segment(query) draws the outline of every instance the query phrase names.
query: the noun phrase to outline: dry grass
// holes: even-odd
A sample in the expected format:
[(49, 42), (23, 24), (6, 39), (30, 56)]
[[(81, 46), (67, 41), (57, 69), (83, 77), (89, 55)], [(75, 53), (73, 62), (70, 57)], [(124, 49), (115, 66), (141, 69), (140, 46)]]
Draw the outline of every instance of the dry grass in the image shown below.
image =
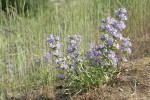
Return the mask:
[[(66, 40), (66, 36), (71, 33), (81, 33), (85, 38), (85, 42), (81, 44), (82, 49), (87, 49), (87, 41), (95, 43), (95, 36), (97, 36), (98, 26), (99, 28), (101, 18), (112, 14), (116, 8), (122, 6), (126, 6), (128, 10), (128, 14), (127, 29), (124, 33), (131, 38), (132, 42), (132, 53), (130, 57), (129, 57), (131, 61), (125, 64), (123, 68), (122, 73), (118, 78), (110, 82), (107, 86), (92, 90), (87, 93), (73, 97), (76, 100), (98, 100), (102, 99), (107, 100), (118, 100), (122, 99), (126, 100), (143, 99), (143, 100), (150, 99), (150, 94), (148, 90), (150, 85), (150, 79), (149, 75), (150, 71), (149, 58), (142, 58), (146, 56), (150, 56), (150, 13), (146, 13), (150, 11), (149, 7), (150, 0), (137, 0), (135, 3), (135, 0), (115, 0), (116, 2), (112, 0), (76, 0), (76, 2), (72, 2), (73, 0), (65, 0), (66, 2), (65, 4), (62, 0), (61, 4), (52, 5), (44, 11), (40, 10), (38, 16), (33, 16), (26, 18), (20, 16), (12, 17), (8, 18), (1, 13), (0, 20), (1, 24), (0, 33), (0, 68), (2, 69), (0, 72), (0, 99), (3, 98), (3, 94), (10, 100), (39, 100), (45, 98), (42, 100), (57, 99), (61, 100), (64, 98), (59, 94), (60, 98), (55, 98), (58, 97), (56, 91), (55, 86), (48, 86), (48, 83), (46, 79), (48, 77), (49, 84), (53, 82), (48, 76), (54, 76), (53, 69), (50, 68), (50, 65), (39, 64), (39, 61), (42, 61), (43, 56), (44, 52), (48, 51), (45, 41), (46, 36), (50, 33), (55, 33), (62, 37), (64, 42)], [(6, 70), (8, 65), (11, 65), (11, 60), (14, 67), (12, 74), (11, 72), (11, 68), (8, 68), (9, 72), (8, 74)], [(40, 82), (43, 85), (34, 85)], [(49, 75), (45, 74), (50, 71)], [(23, 89), (26, 91), (22, 93)]]

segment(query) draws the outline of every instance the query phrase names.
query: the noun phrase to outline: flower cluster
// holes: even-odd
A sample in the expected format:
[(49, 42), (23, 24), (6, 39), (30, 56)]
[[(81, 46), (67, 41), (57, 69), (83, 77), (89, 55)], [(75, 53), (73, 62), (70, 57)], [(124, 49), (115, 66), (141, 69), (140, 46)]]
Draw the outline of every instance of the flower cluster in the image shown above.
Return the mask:
[[(58, 66), (58, 68), (61, 68), (62, 66), (63, 61), (62, 57), (62, 53), (60, 49), (61, 47), (61, 43), (59, 41), (59, 37), (56, 35), (52, 34), (51, 33), (47, 39), (47, 42), (49, 42), (49, 46), (51, 57), (53, 61), (53, 64), (55, 62)], [(63, 73), (59, 73), (57, 76), (58, 78), (62, 79), (66, 78), (65, 77)], [(47, 53), (46, 52), (45, 56), (46, 61), (48, 59), (50, 55)]]
[(53, 54), (52, 55), (52, 57), (56, 57), (54, 58), (53, 59), (58, 66), (58, 70), (59, 68), (60, 72), (57, 76), (58, 78), (63, 79), (65, 78), (65, 74), (61, 71), (65, 69), (70, 70), (78, 71), (77, 68), (78, 70), (77, 65), (78, 63), (82, 62), (82, 60), (80, 56), (79, 57), (78, 48), (77, 42), (79, 41), (80, 35), (70, 35), (68, 36), (69, 40), (66, 42), (67, 46), (67, 51), (66, 49), (67, 54), (63, 59), (62, 54), (60, 51), (60, 49), (61, 45), (59, 41), (59, 37), (55, 35), (52, 34), (51, 33), (47, 39), (47, 42), (49, 42), (50, 53), (47, 53), (45, 54), (44, 58), (46, 61), (50, 58), (50, 54)]
[(86, 57), (87, 59), (93, 61), (91, 63), (93, 64), (91, 65), (100, 66), (104, 65), (104, 62), (101, 57), (102, 55), (103, 45), (99, 44), (98, 46), (91, 46), (90, 52), (89, 50), (86, 54)]
[[(62, 57), (61, 59), (62, 55), (62, 52), (60, 50), (61, 45), (59, 41), (59, 37), (56, 35), (50, 34), (48, 38), (47, 37), (47, 42), (49, 42), (50, 53), (52, 54), (52, 57), (56, 57), (52, 59), (55, 60), (58, 65), (60, 66), (62, 62)], [(45, 57), (48, 57), (48, 53), (47, 56)]]
[(47, 41), (50, 43), (49, 46), (50, 50), (52, 51), (52, 55), (56, 57), (61, 57), (62, 55), (61, 51), (60, 53), (60, 49), (61, 45), (59, 41), (58, 43), (59, 39), (59, 37), (55, 35), (51, 34), (50, 34), (48, 38), (47, 37)]
[(73, 67), (75, 67), (77, 63), (82, 61), (82, 60), (79, 55), (78, 51), (78, 47), (77, 42), (79, 41), (80, 35), (78, 35), (74, 34), (76, 35), (71, 35), (67, 36), (69, 37), (69, 40), (66, 42), (67, 46), (67, 58), (69, 61), (68, 65), (69, 65), (71, 69), (76, 69)]
[(80, 70), (79, 72), (78, 65), (81, 61), (82, 63), (82, 60), (80, 56), (79, 57), (78, 48), (78, 44), (77, 44), (80, 38), (80, 35), (75, 34), (73, 35), (69, 35), (68, 37), (69, 39), (66, 43), (67, 47), (66, 52), (66, 54), (63, 60), (63, 64), (61, 64), (60, 69), (64, 69), (68, 71), (74, 71), (78, 73), (79, 75)]
[(115, 18), (109, 18), (111, 17), (105, 18), (103, 18), (102, 21), (103, 24), (100, 27), (101, 33), (99, 37), (98, 37), (101, 41), (101, 43), (96, 46), (92, 46), (92, 47), (89, 52), (88, 51), (86, 55), (87, 59), (93, 60), (92, 61), (93, 65), (97, 65), (102, 67), (107, 65), (108, 66), (112, 65), (116, 68), (119, 62), (119, 61), (123, 60), (126, 61), (125, 54), (126, 53), (131, 53), (131, 48), (130, 50), (131, 43), (129, 38), (128, 37), (126, 38), (122, 36), (121, 31), (125, 29), (126, 27), (124, 21), (127, 20), (126, 14), (126, 10), (125, 8), (119, 9), (121, 8), (117, 9), (115, 14)]
[[(114, 19), (110, 17), (106, 18), (102, 18), (102, 25), (100, 26), (100, 30), (101, 32), (98, 38), (100, 42), (99, 44), (95, 45), (91, 45), (90, 50), (86, 52), (84, 62), (83, 60), (79, 54), (79, 49), (78, 44), (80, 36), (81, 35), (70, 35), (68, 36), (69, 40), (66, 43), (67, 47), (66, 50), (66, 54), (63, 59), (60, 50), (61, 45), (59, 41), (59, 37), (55, 35), (51, 34), (48, 36), (47, 40), (49, 43), (50, 53), (52, 56), (53, 61), (58, 65), (59, 73), (57, 76), (60, 79), (65, 79), (71, 81), (70, 83), (78, 86), (78, 85), (90, 87), (88, 86), (93, 85), (97, 84), (96, 85), (98, 86), (100, 82), (105, 81), (114, 76), (120, 71), (121, 67), (120, 65), (122, 61), (127, 61), (126, 57), (126, 54), (130, 54), (131, 52), (131, 48), (130, 50), (131, 45), (130, 38), (128, 37), (124, 37), (121, 32), (126, 28), (126, 24), (123, 22), (127, 20), (126, 13), (127, 12), (125, 8), (120, 8), (116, 10)], [(46, 60), (50, 58), (50, 54), (46, 54), (45, 57)], [(84, 80), (87, 79), (87, 81)]]
[(50, 53), (45, 53), (44, 56), (44, 61), (47, 62), (50, 60)]

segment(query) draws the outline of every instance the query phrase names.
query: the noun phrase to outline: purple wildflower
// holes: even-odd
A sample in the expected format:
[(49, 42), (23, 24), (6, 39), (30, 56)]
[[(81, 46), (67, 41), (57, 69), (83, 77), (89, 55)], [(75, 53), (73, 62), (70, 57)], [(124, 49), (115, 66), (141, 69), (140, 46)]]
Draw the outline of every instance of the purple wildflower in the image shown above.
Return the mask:
[(109, 35), (107, 34), (105, 34), (104, 37), (106, 41), (109, 39)]
[(113, 45), (111, 44), (115, 41), (114, 40), (112, 37), (110, 38), (106, 41), (106, 45), (108, 46)]
[(127, 20), (127, 16), (126, 15), (122, 13), (122, 14), (119, 15), (119, 18), (123, 21)]
[(98, 39), (102, 39), (103, 37), (103, 35), (101, 33), (98, 37)]
[(65, 77), (65, 75), (63, 74), (59, 74), (58, 73), (57, 78), (62, 79), (66, 78)]
[(108, 57), (112, 60), (114, 67), (117, 66), (118, 59), (114, 56), (116, 56), (115, 53), (116, 52), (111, 51), (108, 55)]
[(48, 42), (54, 42), (55, 40), (53, 33), (52, 35), (51, 33), (47, 39)]
[(62, 58), (58, 58), (60, 59), (56, 59), (56, 63), (59, 65), (63, 64), (62, 63)]
[(66, 64), (63, 64), (58, 68), (63, 69), (68, 69), (70, 67)]
[(68, 47), (67, 50), (68, 54), (69, 53), (73, 52), (73, 48), (72, 47)]
[(87, 59), (91, 59), (92, 55), (91, 51), (87, 51), (89, 52), (86, 52), (86, 57)]
[(111, 32), (112, 28), (110, 24), (108, 24), (105, 26), (107, 31), (110, 32)]
[(51, 43), (50, 42), (49, 47), (50, 49), (54, 49), (56, 47)]
[(77, 58), (79, 54), (76, 52), (75, 53), (71, 53), (70, 55), (70, 59), (71, 58), (74, 59), (72, 58)]
[(105, 29), (105, 25), (101, 25), (100, 28), (102, 31)]
[(114, 35), (115, 37), (120, 39), (121, 41), (123, 38), (123, 37), (121, 33), (118, 33)]
[(115, 17), (117, 18), (119, 16), (121, 9), (119, 7), (115, 12)]
[(116, 29), (112, 29), (111, 31), (110, 29), (110, 35), (113, 36), (117, 34), (117, 30)]
[(116, 10), (115, 17), (118, 18), (123, 21), (127, 20), (126, 13), (127, 12), (125, 8), (120, 9), (120, 8)]
[(50, 60), (50, 53), (45, 53), (44, 56), (44, 61), (46, 62)]
[(101, 49), (104, 47), (102, 44), (98, 44), (100, 45), (96, 46), (96, 49), (100, 50)]
[(126, 62), (128, 61), (125, 56), (124, 58), (123, 56), (123, 61)]
[(52, 51), (52, 55), (56, 57), (61, 57), (62, 55), (62, 53), (60, 51), (56, 50), (53, 52)]
[(117, 23), (116, 28), (121, 29), (125, 29), (126, 28), (126, 24), (125, 26), (124, 21), (121, 21)]

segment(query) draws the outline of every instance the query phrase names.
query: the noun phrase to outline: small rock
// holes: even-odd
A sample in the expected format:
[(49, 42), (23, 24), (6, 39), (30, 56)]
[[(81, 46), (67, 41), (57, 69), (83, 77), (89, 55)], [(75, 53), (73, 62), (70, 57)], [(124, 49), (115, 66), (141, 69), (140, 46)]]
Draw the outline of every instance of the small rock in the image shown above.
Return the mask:
[(123, 89), (119, 87), (118, 90), (122, 92), (123, 92)]

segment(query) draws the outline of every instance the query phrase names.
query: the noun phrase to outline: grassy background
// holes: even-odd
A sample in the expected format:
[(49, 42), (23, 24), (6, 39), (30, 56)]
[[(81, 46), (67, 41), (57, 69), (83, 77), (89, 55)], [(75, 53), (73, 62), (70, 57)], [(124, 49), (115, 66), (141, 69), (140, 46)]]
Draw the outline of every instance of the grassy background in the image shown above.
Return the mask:
[[(74, 34), (79, 33), (82, 35), (81, 50), (83, 52), (87, 49), (88, 43), (93, 42), (91, 43), (96, 43), (96, 38), (99, 33), (99, 27), (101, 23), (100, 21), (102, 17), (113, 16), (114, 12), (118, 7), (126, 7), (128, 14), (127, 13), (128, 19), (126, 23), (127, 27), (123, 34), (125, 36), (129, 36), (131, 39), (133, 44), (132, 49), (133, 50), (132, 54), (129, 58), (133, 59), (141, 57), (150, 55), (150, 8), (149, 3), (150, 5), (150, 0), (68, 0), (52, 1), (48, 0), (43, 3), (37, 2), (31, 2), (32, 8), (28, 13), (28, 16), (17, 15), (14, 11), (12, 16), (6, 16), (1, 10), (0, 21), (0, 70), (0, 91), (2, 95), (4, 90), (26, 92), (38, 85), (42, 85), (53, 84), (53, 77), (55, 77), (55, 67), (48, 64), (44, 63), (43, 58), (44, 53), (48, 51), (47, 44), (45, 39), (50, 33), (54, 33), (60, 36), (61, 42), (65, 43), (68, 34)], [(1, 99), (4, 97), (1, 95)]]

